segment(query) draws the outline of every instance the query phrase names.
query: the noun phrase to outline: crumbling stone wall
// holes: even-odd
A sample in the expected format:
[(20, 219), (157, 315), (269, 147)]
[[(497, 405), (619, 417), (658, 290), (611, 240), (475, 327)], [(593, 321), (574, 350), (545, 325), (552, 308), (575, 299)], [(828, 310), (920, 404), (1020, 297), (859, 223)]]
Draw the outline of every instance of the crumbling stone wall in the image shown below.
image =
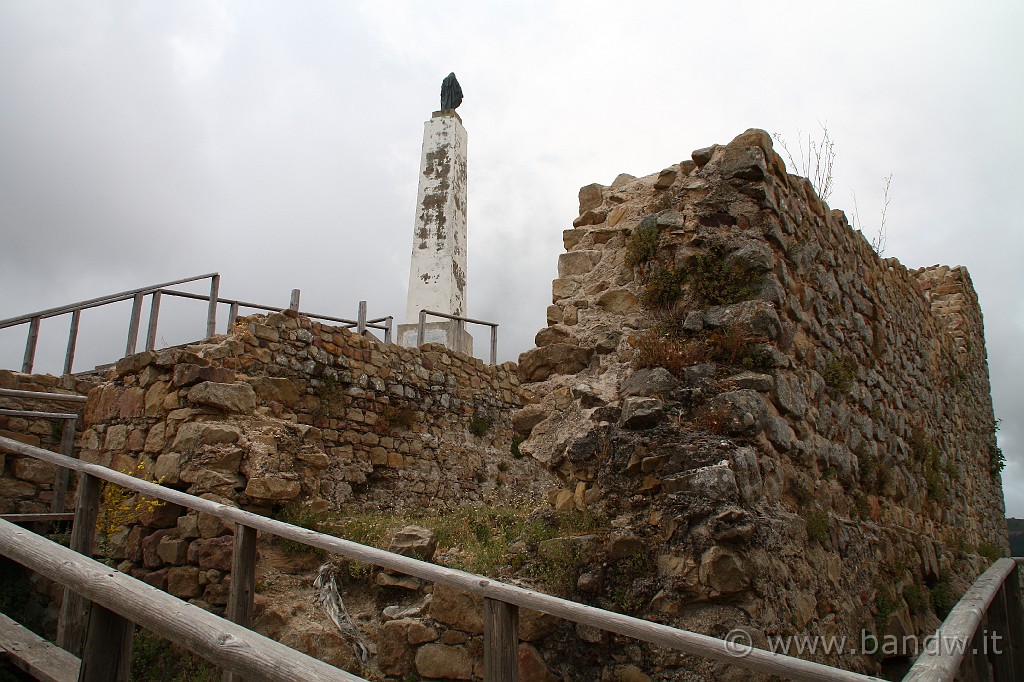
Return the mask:
[[(612, 530), (579, 564), (580, 579), (574, 597), (628, 610), (635, 615), (720, 636), (740, 626), (762, 647), (770, 636), (839, 634), (857, 642), (863, 630), (876, 635), (930, 634), (949, 605), (1007, 543), (981, 312), (967, 270), (942, 266), (911, 272), (894, 259), (880, 259), (840, 211), (829, 209), (806, 179), (788, 174), (767, 133), (751, 129), (729, 143), (695, 151), (691, 158), (644, 179), (621, 175), (611, 186), (591, 185), (580, 190), (580, 217), (566, 232), (546, 328), (537, 333), (537, 347), (520, 357), (519, 372), (535, 402), (516, 414), (514, 424), (529, 439), (520, 447), (560, 477), (563, 489), (551, 496), (556, 506), (595, 510), (613, 519)], [(746, 679), (746, 674), (721, 665), (651, 651), (632, 660), (658, 679), (682, 679), (684, 668), (710, 679)], [(880, 662), (871, 656), (823, 655), (813, 656), (836, 666), (877, 672)], [(627, 596), (614, 600), (608, 582)]]
[[(523, 404), (514, 365), (493, 366), (436, 345), (404, 349), (286, 312), (241, 319), (230, 334), (185, 347), (141, 353), (120, 360), (107, 382), (90, 392), (85, 414), (86, 429), (80, 441), (82, 459), (155, 480), (184, 491), (265, 514), (278, 514), (284, 507), (300, 508), (310, 515), (357, 505), (362, 510), (434, 509), (476, 503), (513, 505), (541, 497), (550, 482), (527, 459), (512, 458), (510, 414)], [(122, 569), (178, 596), (217, 609), (226, 602), (232, 530), (216, 520), (165, 505), (143, 510), (136, 522), (115, 529), (105, 550)]]
[[(53, 466), (41, 461), (9, 453), (0, 452), (0, 513), (34, 513), (49, 512), (52, 500), (55, 471)], [(54, 419), (0, 415), (0, 435), (31, 445), (59, 452), (63, 422)], [(32, 375), (0, 369), (0, 388), (27, 391), (84, 395), (98, 382), (90, 377), (56, 377), (49, 375)], [(85, 406), (81, 403), (64, 403), (45, 400), (0, 395), (0, 407), (5, 409), (78, 414), (77, 433), (81, 433), (83, 429), (81, 417)], [(69, 510), (74, 499), (68, 496)]]

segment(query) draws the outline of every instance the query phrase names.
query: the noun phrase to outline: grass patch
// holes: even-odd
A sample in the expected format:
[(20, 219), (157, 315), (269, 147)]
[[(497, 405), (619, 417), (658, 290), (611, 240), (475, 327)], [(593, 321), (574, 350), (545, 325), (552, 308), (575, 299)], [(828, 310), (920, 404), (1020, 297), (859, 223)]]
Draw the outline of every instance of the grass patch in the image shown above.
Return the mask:
[(523, 457), (523, 454), (520, 450), (520, 446), (528, 437), (518, 434), (514, 434), (511, 440), (510, 453), (514, 458), (519, 459)]
[(327, 376), (319, 378), (319, 382), (314, 389), (314, 394), (317, 399), (317, 404), (311, 411), (311, 415), (317, 420), (326, 419), (332, 417), (337, 416), (339, 407), (343, 405), (343, 395), (337, 382), (334, 378)]

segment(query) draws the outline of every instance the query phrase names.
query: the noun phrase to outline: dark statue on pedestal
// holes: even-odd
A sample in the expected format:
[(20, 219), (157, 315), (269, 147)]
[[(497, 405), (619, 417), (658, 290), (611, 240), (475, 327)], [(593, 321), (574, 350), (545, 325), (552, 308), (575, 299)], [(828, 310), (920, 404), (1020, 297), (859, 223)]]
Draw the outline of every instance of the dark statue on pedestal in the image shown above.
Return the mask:
[(443, 81), (441, 89), (441, 110), (452, 110), (457, 108), (462, 103), (463, 97), (463, 91), (453, 71)]

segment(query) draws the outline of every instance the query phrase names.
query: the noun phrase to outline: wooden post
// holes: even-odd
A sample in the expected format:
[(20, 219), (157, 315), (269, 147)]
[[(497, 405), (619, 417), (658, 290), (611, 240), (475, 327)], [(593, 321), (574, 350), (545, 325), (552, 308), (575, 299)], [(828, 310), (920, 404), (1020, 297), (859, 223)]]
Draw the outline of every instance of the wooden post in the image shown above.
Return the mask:
[(300, 296), (300, 289), (292, 289), (291, 294), (289, 308), (291, 310), (298, 312), (299, 308)]
[(425, 341), (425, 334), (426, 314), (426, 310), (420, 310), (419, 314), (416, 346), (421, 346)]
[[(229, 598), (227, 606), (227, 618), (236, 624), (246, 627), (250, 625), (255, 585), (256, 553), (257, 530), (243, 524), (236, 524), (235, 528)], [(224, 675), (224, 682), (243, 682), (241, 675), (227, 670)]]
[(135, 624), (112, 611), (97, 604), (93, 604), (90, 613), (78, 682), (127, 682), (130, 674), (132, 640)]
[[(90, 557), (92, 553), (100, 500), (101, 479), (88, 474), (82, 473), (79, 480), (78, 497), (70, 541), (70, 549)], [(76, 655), (81, 655), (87, 615), (88, 602), (85, 598), (69, 589), (65, 589), (58, 625), (57, 642), (58, 646)]]
[(385, 337), (384, 341), (388, 344), (392, 343), (393, 317), (388, 315), (385, 320)]
[(234, 326), (237, 320), (238, 316), (239, 306), (237, 301), (230, 303), (229, 311), (228, 324), (228, 329)]
[(143, 299), (143, 294), (139, 293), (134, 295), (125, 354), (127, 356), (134, 354), (137, 349), (137, 342), (141, 316), (141, 310)]
[(76, 347), (81, 311), (76, 309), (72, 313), (71, 323), (69, 333), (66, 355), (63, 374), (67, 375), (71, 374)]
[(214, 274), (211, 278), (211, 284), (207, 322), (207, 337), (212, 337), (216, 332), (217, 307), (219, 292), (220, 278), (220, 274)]
[(518, 607), (495, 599), (485, 598), (484, 603), (484, 682), (518, 682)]
[(465, 321), (459, 317), (456, 322), (456, 329), (455, 350), (458, 352), (464, 352)]
[(490, 365), (497, 365), (497, 339), (498, 325), (496, 324), (491, 325), (490, 350)]
[[(56, 469), (51, 508), (52, 513), (64, 513), (65, 501), (70, 472), (67, 468), (60, 467)], [(60, 454), (69, 457), (74, 457), (74, 443), (77, 419), (73, 418), (62, 419), (62, 434), (60, 448)]]
[(147, 331), (146, 350), (153, 350), (155, 347), (160, 303), (162, 295), (160, 291), (155, 291), (152, 295), (151, 306)]
[(362, 335), (366, 332), (367, 306), (367, 301), (360, 301), (358, 306), (357, 329), (357, 334)]
[(34, 317), (30, 321), (22, 368), (22, 373), (31, 374), (34, 363), (34, 359), (38, 337), (41, 317)]

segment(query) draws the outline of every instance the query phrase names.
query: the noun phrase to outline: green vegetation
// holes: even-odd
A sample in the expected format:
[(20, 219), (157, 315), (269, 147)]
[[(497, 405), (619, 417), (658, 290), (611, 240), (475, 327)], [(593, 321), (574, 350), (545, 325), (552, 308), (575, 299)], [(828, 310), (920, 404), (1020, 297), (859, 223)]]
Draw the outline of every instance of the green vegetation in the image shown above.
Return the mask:
[(827, 511), (816, 509), (803, 512), (802, 517), (806, 523), (808, 538), (822, 545), (828, 544), (830, 538), (829, 525), (829, 516)]
[(217, 682), (220, 678), (220, 672), (213, 666), (201, 658), (147, 631), (139, 629), (134, 634), (132, 646), (131, 679), (152, 682)]
[(927, 595), (923, 586), (918, 583), (913, 583), (904, 587), (902, 595), (912, 613), (921, 613), (927, 610), (929, 606)]
[(390, 405), (385, 409), (381, 415), (385, 427), (388, 432), (394, 429), (408, 431), (415, 424), (416, 418), (416, 411), (411, 405)]
[(685, 274), (680, 270), (673, 268), (660, 267), (652, 272), (648, 278), (641, 295), (641, 303), (648, 308), (655, 309), (663, 309), (670, 308), (680, 297), (682, 293), (682, 282)]
[(625, 261), (628, 266), (635, 267), (646, 263), (653, 259), (657, 253), (660, 231), (657, 225), (657, 216), (646, 216), (633, 231), (626, 243)]
[(314, 394), (317, 399), (317, 403), (311, 412), (312, 416), (318, 420), (324, 419), (338, 415), (338, 409), (343, 403), (343, 395), (336, 380), (331, 377), (325, 376), (319, 379), (319, 383), (314, 387)]
[(932, 608), (939, 617), (944, 620), (960, 598), (947, 578), (944, 578), (931, 587), (930, 597), (930, 601)]
[(517, 459), (522, 458), (523, 454), (520, 450), (520, 445), (526, 440), (526, 436), (516, 434), (512, 436), (510, 452), (513, 457)]
[(852, 388), (857, 375), (857, 365), (853, 358), (847, 355), (830, 358), (827, 363), (822, 376), (827, 386), (832, 389), (842, 394), (848, 393)]
[(1003, 551), (997, 546), (986, 541), (982, 541), (977, 548), (977, 554), (990, 562), (994, 562), (1005, 555)]
[(695, 292), (706, 305), (726, 305), (736, 303), (754, 298), (758, 293), (756, 274), (739, 264), (729, 262), (725, 247), (719, 243), (708, 246), (705, 252), (694, 257), (693, 265), (688, 274)]
[[(574, 510), (533, 514), (522, 508), (472, 506), (427, 513), (408, 512), (402, 513), (355, 510), (351, 513), (330, 512), (313, 514), (297, 505), (288, 505), (275, 516), (283, 521), (366, 545), (386, 550), (394, 532), (408, 525), (418, 525), (431, 529), (437, 540), (437, 562), (443, 565), (480, 574), (497, 575), (505, 571), (510, 575), (525, 576), (548, 588), (564, 593), (574, 585), (579, 573), (578, 556), (570, 562), (538, 556), (535, 551), (518, 551), (554, 538), (594, 532), (606, 527), (606, 519), (588, 512)], [(346, 574), (353, 579), (363, 579), (373, 574), (374, 567), (346, 561)], [(297, 551), (313, 551), (300, 543), (278, 540), (296, 546)]]
[(488, 433), (492, 425), (491, 419), (481, 414), (476, 414), (471, 419), (468, 427), (471, 434), (478, 437), (482, 437)]

